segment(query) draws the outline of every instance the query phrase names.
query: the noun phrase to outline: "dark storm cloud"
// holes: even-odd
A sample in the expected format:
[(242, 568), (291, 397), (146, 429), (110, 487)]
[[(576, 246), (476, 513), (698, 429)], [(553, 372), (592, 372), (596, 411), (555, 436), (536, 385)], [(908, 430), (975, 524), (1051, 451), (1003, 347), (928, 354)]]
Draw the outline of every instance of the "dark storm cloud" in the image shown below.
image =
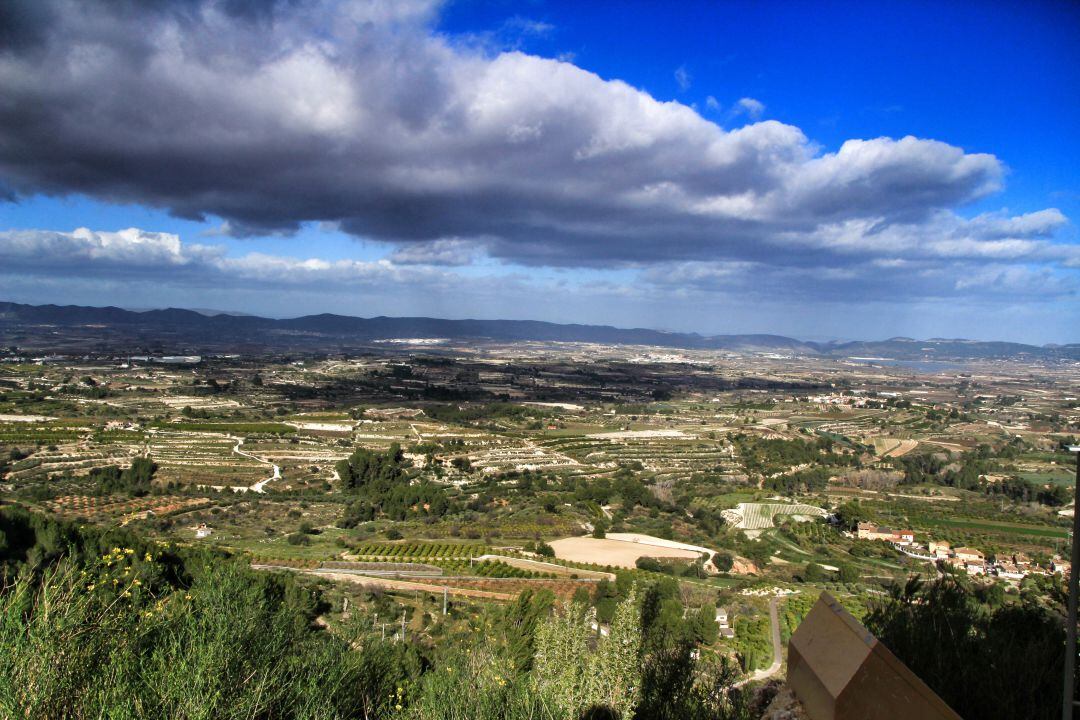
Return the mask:
[[(146, 203), (186, 218), (222, 217), (236, 236), (292, 231), (307, 221), (331, 221), (355, 236), (396, 243), (401, 261), (459, 264), (475, 246), (498, 258), (533, 265), (598, 266), (720, 260), (832, 266), (860, 263), (859, 256), (983, 257), (988, 239), (1028, 244), (1049, 225), (991, 218), (998, 237), (956, 216), (952, 209), (999, 189), (1004, 168), (992, 155), (968, 153), (943, 143), (912, 138), (851, 140), (835, 152), (822, 153), (794, 126), (763, 120), (729, 132), (677, 102), (661, 102), (619, 81), (607, 81), (567, 63), (514, 52), (492, 54), (432, 33), (436, 5), (425, 2), (266, 3), (238, 0), (144, 3), (43, 0), (7, 5), (0, 57), (0, 186), (20, 195), (81, 193), (106, 201)], [(739, 105), (755, 120), (765, 106), (746, 97)], [(1050, 263), (1065, 260), (1033, 244), (1017, 253), (1042, 252)], [(934, 244), (952, 242), (953, 256)]]
[(52, 9), (48, 4), (32, 0), (11, 0), (0, 4), (0, 52), (24, 51), (45, 42), (51, 20)]

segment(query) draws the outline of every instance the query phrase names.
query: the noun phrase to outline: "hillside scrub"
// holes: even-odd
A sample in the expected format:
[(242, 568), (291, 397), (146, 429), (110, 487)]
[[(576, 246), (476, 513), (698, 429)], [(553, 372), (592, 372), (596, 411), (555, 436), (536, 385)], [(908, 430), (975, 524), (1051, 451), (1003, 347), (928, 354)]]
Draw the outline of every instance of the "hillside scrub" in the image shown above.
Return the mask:
[(916, 578), (892, 588), (886, 598), (874, 604), (863, 622), (876, 636), (963, 717), (1002, 720), (1023, 717), (1035, 720), (1057, 718), (1060, 708), (1060, 685), (1064, 660), (1064, 629), (1061, 615), (1032, 598), (1023, 596), (1020, 602), (1003, 604), (1000, 598), (958, 576), (947, 575), (927, 584)]
[(153, 475), (159, 467), (149, 457), (136, 457), (127, 469), (121, 471), (117, 466), (108, 466), (92, 469), (88, 477), (97, 484), (97, 490), (101, 495), (120, 494), (126, 494), (135, 497), (145, 496), (151, 492)]
[(0, 717), (71, 718), (290, 719), (405, 718), (416, 720), (463, 718), (577, 720), (584, 717), (733, 719), (747, 717), (748, 699), (739, 691), (727, 691), (734, 676), (729, 664), (700, 664), (693, 652), (702, 635), (694, 613), (686, 623), (674, 582), (654, 583), (639, 596), (633, 584), (611, 585), (611, 635), (602, 639), (591, 626), (596, 613), (582, 604), (555, 605), (551, 594), (523, 597), (502, 612), (504, 620), (488, 631), (436, 646), (380, 640), (365, 621), (325, 630), (312, 621), (328, 609), (319, 592), (299, 585), (292, 575), (252, 571), (242, 560), (212, 550), (169, 550), (127, 531), (84, 528), (11, 509), (0, 510), (0, 560), (6, 580), (0, 588)]

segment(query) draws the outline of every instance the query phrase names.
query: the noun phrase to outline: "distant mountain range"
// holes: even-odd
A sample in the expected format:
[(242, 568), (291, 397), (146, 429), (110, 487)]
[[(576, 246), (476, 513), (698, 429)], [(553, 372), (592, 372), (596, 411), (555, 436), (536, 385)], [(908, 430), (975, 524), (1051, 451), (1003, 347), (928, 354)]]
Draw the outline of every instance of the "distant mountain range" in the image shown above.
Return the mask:
[(1018, 343), (941, 339), (919, 340), (899, 337), (886, 340), (820, 343), (767, 334), (712, 335), (519, 320), (454, 320), (420, 317), (383, 317), (365, 318), (328, 314), (282, 319), (181, 309), (135, 311), (114, 307), (35, 305), (0, 302), (0, 343), (31, 349), (83, 351), (147, 348), (173, 352), (221, 352), (229, 349), (304, 350), (332, 351), (368, 346), (380, 340), (438, 338), (506, 343), (520, 341), (580, 342), (616, 345), (640, 345), (687, 349), (705, 349), (831, 357), (882, 358), (901, 360), (959, 360), (986, 359), (1080, 360), (1080, 344), (1036, 346)]

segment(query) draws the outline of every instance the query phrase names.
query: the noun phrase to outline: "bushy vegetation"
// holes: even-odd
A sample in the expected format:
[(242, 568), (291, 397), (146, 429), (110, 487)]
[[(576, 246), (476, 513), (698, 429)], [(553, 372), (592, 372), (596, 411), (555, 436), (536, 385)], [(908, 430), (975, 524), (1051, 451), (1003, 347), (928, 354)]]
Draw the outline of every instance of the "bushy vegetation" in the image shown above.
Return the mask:
[(766, 617), (739, 617), (735, 623), (736, 639), (735, 643), (737, 650), (738, 658), (743, 670), (749, 672), (767, 667), (773, 658), (770, 636), (769, 622)]
[(12, 510), (0, 512), (0, 557), (7, 573), (18, 573), (0, 592), (0, 716), (56, 718), (122, 717), (131, 718), (323, 718), (370, 717), (388, 709), (393, 690), (409, 674), (408, 648), (373, 642), (353, 646), (348, 638), (313, 630), (311, 621), (321, 609), (319, 598), (282, 576), (253, 572), (240, 563), (217, 553), (167, 551), (130, 533), (81, 528)]
[(1017, 502), (1035, 502), (1056, 508), (1067, 503), (1071, 495), (1064, 486), (1051, 484), (1047, 487), (1013, 475), (1008, 475), (1002, 479), (988, 482), (984, 475), (991, 473), (1007, 473), (1011, 470), (1002, 461), (1013, 459), (1019, 451), (1016, 443), (1008, 443), (996, 450), (988, 444), (982, 444), (973, 450), (962, 455), (958, 462), (950, 463), (937, 454), (917, 454), (894, 459), (894, 464), (903, 471), (905, 484), (936, 484), (965, 490), (980, 491), (992, 497), (1004, 497)]
[(342, 489), (347, 491), (360, 489), (381, 490), (391, 487), (404, 477), (407, 465), (399, 444), (393, 443), (389, 449), (382, 453), (362, 448), (356, 449), (348, 458), (337, 463), (335, 467), (339, 475)]
[(358, 447), (347, 459), (338, 462), (335, 467), (343, 491), (360, 497), (348, 505), (339, 525), (346, 528), (354, 527), (359, 523), (373, 519), (381, 513), (395, 520), (404, 520), (412, 514), (424, 516), (440, 517), (448, 512), (449, 506), (444, 486), (426, 481), (415, 484), (408, 482), (407, 468), (412, 464), (406, 460), (399, 444), (395, 443), (383, 453)]
[(585, 717), (726, 719), (747, 717), (748, 699), (727, 689), (736, 674), (728, 664), (701, 665), (692, 651), (703, 640), (705, 611), (685, 617), (675, 581), (649, 585), (640, 597), (632, 584), (605, 584), (611, 634), (598, 639), (592, 626), (600, 612), (583, 603), (554, 607), (550, 593), (526, 594), (505, 610), (497, 630), (437, 647), (379, 640), (365, 623), (324, 630), (311, 622), (326, 609), (319, 592), (303, 588), (288, 576), (257, 572), (220, 552), (168, 550), (126, 531), (84, 528), (9, 509), (0, 512), (0, 561), (11, 580), (0, 591), (0, 715), (10, 717), (91, 718), (410, 718), (414, 719), (473, 718), (576, 720)]
[(148, 457), (136, 457), (128, 468), (122, 471), (116, 466), (108, 466), (92, 469), (89, 475), (90, 480), (96, 483), (97, 491), (102, 495), (123, 494), (139, 497), (149, 494), (152, 488), (152, 482), (153, 476), (157, 469), (157, 465)]
[(848, 466), (857, 465), (857, 456), (834, 452), (834, 440), (820, 436), (812, 441), (755, 438), (751, 436), (739, 434), (734, 436), (733, 441), (737, 447), (744, 466), (748, 472), (767, 475), (786, 470), (794, 466), (812, 464)]
[(991, 720), (1008, 720), (1021, 717), (1038, 720), (1058, 717), (1064, 656), (1064, 628), (1061, 616), (1030, 597), (1006, 605), (1001, 594), (988, 593), (960, 577), (948, 575), (928, 584), (916, 578), (892, 588), (887, 598), (873, 604), (863, 623), (876, 636), (963, 717)]
[(543, 417), (544, 413), (538, 409), (525, 406), (502, 402), (491, 402), (466, 406), (452, 405), (430, 405), (425, 407), (425, 414), (433, 419), (441, 422), (464, 423), (474, 423), (480, 421), (488, 421), (498, 419), (513, 419), (517, 420)]

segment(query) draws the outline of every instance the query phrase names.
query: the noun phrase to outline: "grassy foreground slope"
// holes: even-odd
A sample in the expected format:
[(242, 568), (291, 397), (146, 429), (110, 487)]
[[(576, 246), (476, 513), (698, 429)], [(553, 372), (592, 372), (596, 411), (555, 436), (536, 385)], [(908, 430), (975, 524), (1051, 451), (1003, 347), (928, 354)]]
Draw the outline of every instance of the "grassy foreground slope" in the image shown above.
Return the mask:
[(485, 633), (433, 647), (414, 642), (390, 642), (372, 634), (366, 622), (326, 630), (314, 621), (324, 609), (320, 595), (289, 576), (256, 572), (224, 553), (161, 546), (124, 530), (83, 527), (10, 508), (0, 510), (0, 558), (4, 579), (0, 592), (0, 717), (69, 718), (550, 718), (615, 717), (728, 719), (754, 716), (747, 695), (726, 691), (738, 672), (724, 660), (709, 666), (695, 659), (693, 629), (684, 619), (676, 588), (661, 583), (629, 592), (618, 604), (608, 638), (596, 638), (590, 627), (594, 615), (582, 604), (556, 609), (551, 594), (526, 592), (506, 609), (491, 609)]

